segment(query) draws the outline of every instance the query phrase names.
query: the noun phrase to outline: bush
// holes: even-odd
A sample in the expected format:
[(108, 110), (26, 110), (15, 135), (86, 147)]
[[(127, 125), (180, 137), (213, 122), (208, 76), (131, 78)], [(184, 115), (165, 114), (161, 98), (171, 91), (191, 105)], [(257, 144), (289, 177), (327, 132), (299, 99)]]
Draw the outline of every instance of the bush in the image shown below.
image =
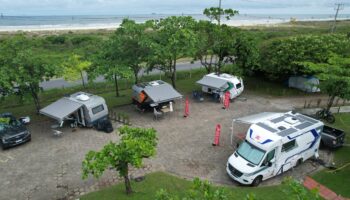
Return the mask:
[(64, 44), (66, 41), (66, 37), (63, 35), (59, 35), (57, 36), (48, 36), (47, 39), (50, 43), (55, 44)]

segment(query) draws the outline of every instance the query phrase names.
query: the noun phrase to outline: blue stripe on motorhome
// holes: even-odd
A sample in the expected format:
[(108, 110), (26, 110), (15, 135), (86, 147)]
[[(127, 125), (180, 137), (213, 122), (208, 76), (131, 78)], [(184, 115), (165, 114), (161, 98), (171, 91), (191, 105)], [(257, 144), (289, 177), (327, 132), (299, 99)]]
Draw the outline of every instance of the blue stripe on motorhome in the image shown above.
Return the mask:
[[(296, 155), (300, 154), (310, 149), (316, 144), (317, 140), (318, 139), (320, 135), (317, 133), (316, 129), (312, 129), (311, 132), (314, 137), (314, 139), (309, 147), (304, 150), (300, 151), (300, 152), (293, 155), (289, 157), (285, 160), (285, 162), (278, 171), (277, 174), (279, 174), (279, 173), (285, 164), (287, 164), (287, 162), (288, 160)], [(300, 135), (302, 135), (301, 133)]]
[[(265, 141), (261, 143), (262, 142), (259, 142), (257, 143), (264, 144), (274, 141), (270, 139), (266, 139)], [(254, 140), (252, 137), (253, 130), (251, 128), (250, 130), (250, 138)]]
[(309, 148), (312, 148), (315, 144), (317, 141), (317, 140), (319, 137), (320, 136), (315, 129), (312, 129), (311, 131), (312, 135), (313, 133), (314, 139), (311, 144)]

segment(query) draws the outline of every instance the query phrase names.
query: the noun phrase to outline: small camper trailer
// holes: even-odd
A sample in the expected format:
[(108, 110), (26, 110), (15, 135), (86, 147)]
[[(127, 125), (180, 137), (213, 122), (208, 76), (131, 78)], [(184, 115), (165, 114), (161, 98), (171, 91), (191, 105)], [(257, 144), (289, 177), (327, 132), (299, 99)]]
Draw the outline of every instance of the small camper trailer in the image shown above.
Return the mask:
[(207, 93), (215, 95), (218, 97), (222, 96), (225, 92), (229, 91), (230, 93), (230, 99), (233, 99), (237, 97), (242, 93), (244, 89), (243, 80), (239, 77), (224, 73), (222, 74), (211, 73), (204, 76), (201, 80), (197, 81), (197, 85), (198, 84), (202, 86), (202, 92)]
[(162, 105), (169, 104), (169, 103), (174, 101), (174, 100), (182, 98), (182, 95), (175, 90), (171, 85), (161, 80), (155, 80), (157, 81), (153, 81), (145, 83), (141, 83), (133, 85), (132, 90), (133, 90), (132, 97), (133, 103), (137, 105), (138, 107), (139, 108), (143, 110), (148, 109), (154, 107), (161, 107)]
[(98, 123), (105, 120), (108, 120), (108, 109), (105, 101), (102, 97), (95, 95), (83, 92), (78, 92), (68, 96), (60, 99), (44, 108), (40, 110), (40, 113), (54, 119), (58, 121), (61, 127), (65, 121), (70, 122), (72, 127), (78, 125), (86, 127), (90, 127), (97, 126)]

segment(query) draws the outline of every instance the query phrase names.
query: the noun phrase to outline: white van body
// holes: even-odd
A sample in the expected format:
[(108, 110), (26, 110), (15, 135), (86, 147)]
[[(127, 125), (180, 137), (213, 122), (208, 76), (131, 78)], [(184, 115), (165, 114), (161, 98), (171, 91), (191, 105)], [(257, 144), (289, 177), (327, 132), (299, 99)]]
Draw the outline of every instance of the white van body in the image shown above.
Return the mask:
[(200, 80), (196, 82), (201, 85), (202, 85), (202, 91), (205, 93), (213, 94), (217, 94), (221, 96), (227, 91), (231, 92), (230, 93), (230, 99), (233, 99), (237, 97), (242, 93), (244, 89), (243, 80), (239, 77), (224, 73), (222, 74), (211, 73), (206, 75)]
[(227, 164), (226, 171), (231, 178), (242, 184), (248, 184), (257, 185), (263, 180), (268, 179), (284, 172), (304, 161), (314, 156), (318, 158), (318, 151), (321, 138), (320, 135), (324, 125), (322, 122), (298, 113), (289, 112), (285, 113), (278, 113), (266, 115), (267, 117), (260, 115), (259, 117), (253, 116), (250, 119), (246, 118), (240, 121), (251, 125), (247, 132), (245, 140), (229, 158)]

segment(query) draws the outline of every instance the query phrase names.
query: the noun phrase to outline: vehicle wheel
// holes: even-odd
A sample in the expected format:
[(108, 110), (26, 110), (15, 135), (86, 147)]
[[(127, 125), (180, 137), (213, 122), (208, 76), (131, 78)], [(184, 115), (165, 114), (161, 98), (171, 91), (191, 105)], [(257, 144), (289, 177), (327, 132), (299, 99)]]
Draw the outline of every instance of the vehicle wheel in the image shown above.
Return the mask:
[(297, 162), (296, 161), (295, 167), (300, 166), (302, 164), (303, 160), (301, 157)]
[(323, 110), (318, 110), (320, 111), (317, 111), (315, 115), (316, 119), (321, 119), (323, 114)]
[(253, 181), (251, 185), (255, 187), (259, 185), (262, 181), (262, 176), (257, 176), (259, 177), (256, 177)]
[(331, 114), (327, 116), (326, 119), (327, 122), (333, 124), (335, 121), (335, 117)]

